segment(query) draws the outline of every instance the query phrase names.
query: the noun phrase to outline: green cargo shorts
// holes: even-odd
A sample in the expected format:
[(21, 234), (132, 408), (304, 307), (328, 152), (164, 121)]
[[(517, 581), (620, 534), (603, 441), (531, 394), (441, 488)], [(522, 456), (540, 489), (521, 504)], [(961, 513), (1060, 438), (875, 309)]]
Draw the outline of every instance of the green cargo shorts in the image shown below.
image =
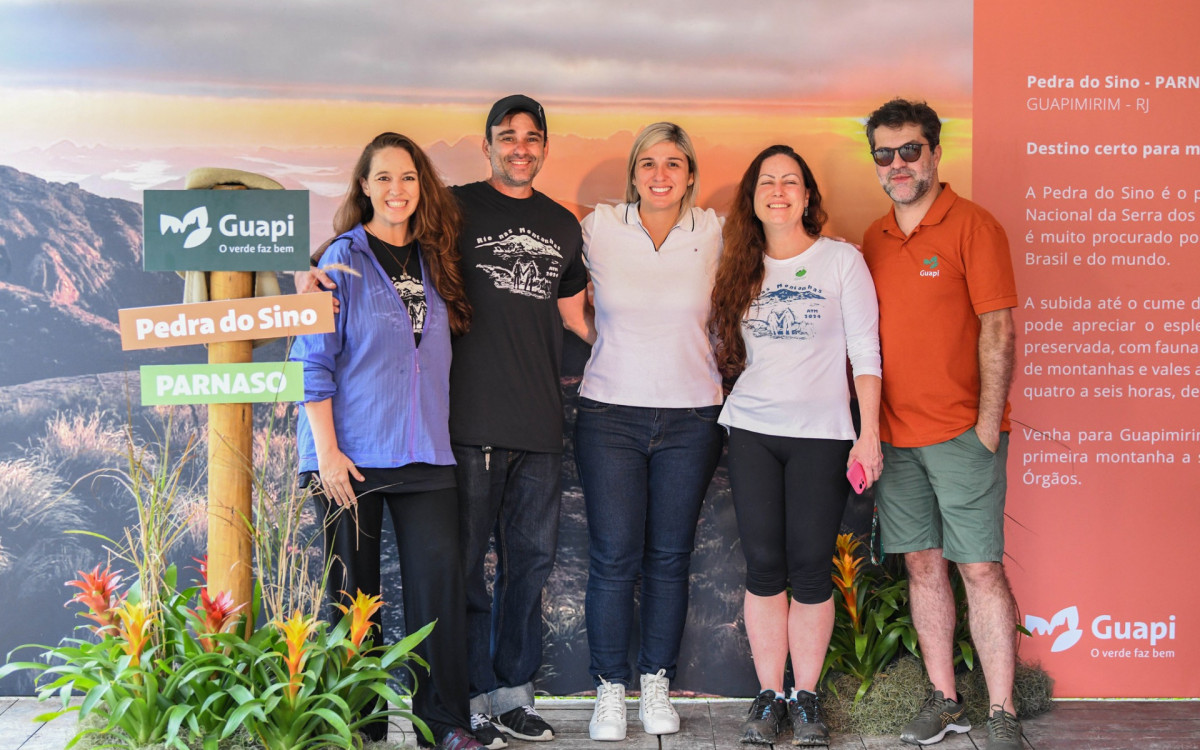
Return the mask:
[(883, 443), (884, 468), (875, 488), (883, 548), (886, 553), (902, 553), (941, 548), (946, 559), (959, 563), (1002, 562), (1004, 547), (1004, 518), (1008, 433), (1001, 433), (999, 448), (994, 455), (980, 442), (973, 427), (947, 442), (915, 448), (899, 448)]

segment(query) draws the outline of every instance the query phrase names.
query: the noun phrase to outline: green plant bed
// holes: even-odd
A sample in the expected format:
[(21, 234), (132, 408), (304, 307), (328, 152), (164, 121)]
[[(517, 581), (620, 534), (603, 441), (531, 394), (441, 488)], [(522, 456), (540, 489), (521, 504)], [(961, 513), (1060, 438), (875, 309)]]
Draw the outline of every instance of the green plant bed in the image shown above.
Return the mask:
[[(888, 669), (877, 674), (870, 688), (855, 705), (854, 696), (861, 682), (851, 675), (835, 675), (830, 681), (831, 689), (822, 692), (822, 702), (827, 722), (832, 730), (870, 735), (896, 735), (905, 724), (915, 716), (932, 689), (920, 661), (908, 654), (889, 665)], [(1018, 718), (1025, 719), (1039, 715), (1052, 708), (1052, 679), (1040, 666), (1018, 663), (1014, 683), (1014, 702)], [(956, 687), (966, 706), (972, 726), (981, 727), (985, 725), (989, 705), (984, 677), (980, 668), (959, 673), (956, 678)]]

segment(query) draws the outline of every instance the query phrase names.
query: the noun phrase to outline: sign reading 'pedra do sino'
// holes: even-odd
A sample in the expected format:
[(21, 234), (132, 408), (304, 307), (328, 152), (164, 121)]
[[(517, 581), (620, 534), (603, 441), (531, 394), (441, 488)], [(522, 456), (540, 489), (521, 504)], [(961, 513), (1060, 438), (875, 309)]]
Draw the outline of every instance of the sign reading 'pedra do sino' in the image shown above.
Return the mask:
[(282, 190), (144, 190), (144, 271), (213, 271), (304, 270), (309, 267), (309, 226), (308, 191)]

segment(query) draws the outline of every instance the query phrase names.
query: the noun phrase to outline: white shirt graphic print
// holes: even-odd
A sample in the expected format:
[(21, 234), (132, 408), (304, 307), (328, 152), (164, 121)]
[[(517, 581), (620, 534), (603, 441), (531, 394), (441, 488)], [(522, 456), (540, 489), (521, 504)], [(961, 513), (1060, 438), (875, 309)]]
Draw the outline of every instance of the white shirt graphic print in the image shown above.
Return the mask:
[(476, 266), (487, 274), (497, 289), (542, 300), (550, 299), (554, 285), (554, 280), (560, 275), (563, 256), (553, 241), (539, 236), (521, 227), (507, 232), (498, 239), (477, 244), (477, 249), (489, 253), (494, 260), (493, 264), (481, 263)]

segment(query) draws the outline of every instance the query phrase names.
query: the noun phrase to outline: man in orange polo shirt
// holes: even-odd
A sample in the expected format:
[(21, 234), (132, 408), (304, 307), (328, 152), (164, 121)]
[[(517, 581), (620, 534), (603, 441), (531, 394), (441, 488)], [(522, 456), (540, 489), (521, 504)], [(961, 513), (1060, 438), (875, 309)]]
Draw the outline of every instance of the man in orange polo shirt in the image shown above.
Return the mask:
[(1006, 232), (987, 211), (960, 196), (938, 179), (940, 120), (926, 103), (894, 99), (873, 112), (865, 126), (880, 183), (893, 202), (893, 210), (868, 228), (862, 246), (879, 298), (883, 384), (880, 425), (885, 467), (875, 488), (885, 552), (904, 554), (910, 580), (911, 610), (934, 693), (900, 735), (904, 742), (921, 745), (938, 742), (949, 732), (967, 732), (971, 727), (955, 688), (952, 648), (955, 619), (954, 598), (948, 575), (948, 562), (956, 563), (966, 585), (972, 634), (989, 690), (988, 749), (1020, 749), (1021, 735), (1012, 702), (1017, 613), (1003, 566), (1003, 527), (1009, 421), (1007, 400), (1013, 372), (1015, 337), (1011, 310), (1018, 304)]

